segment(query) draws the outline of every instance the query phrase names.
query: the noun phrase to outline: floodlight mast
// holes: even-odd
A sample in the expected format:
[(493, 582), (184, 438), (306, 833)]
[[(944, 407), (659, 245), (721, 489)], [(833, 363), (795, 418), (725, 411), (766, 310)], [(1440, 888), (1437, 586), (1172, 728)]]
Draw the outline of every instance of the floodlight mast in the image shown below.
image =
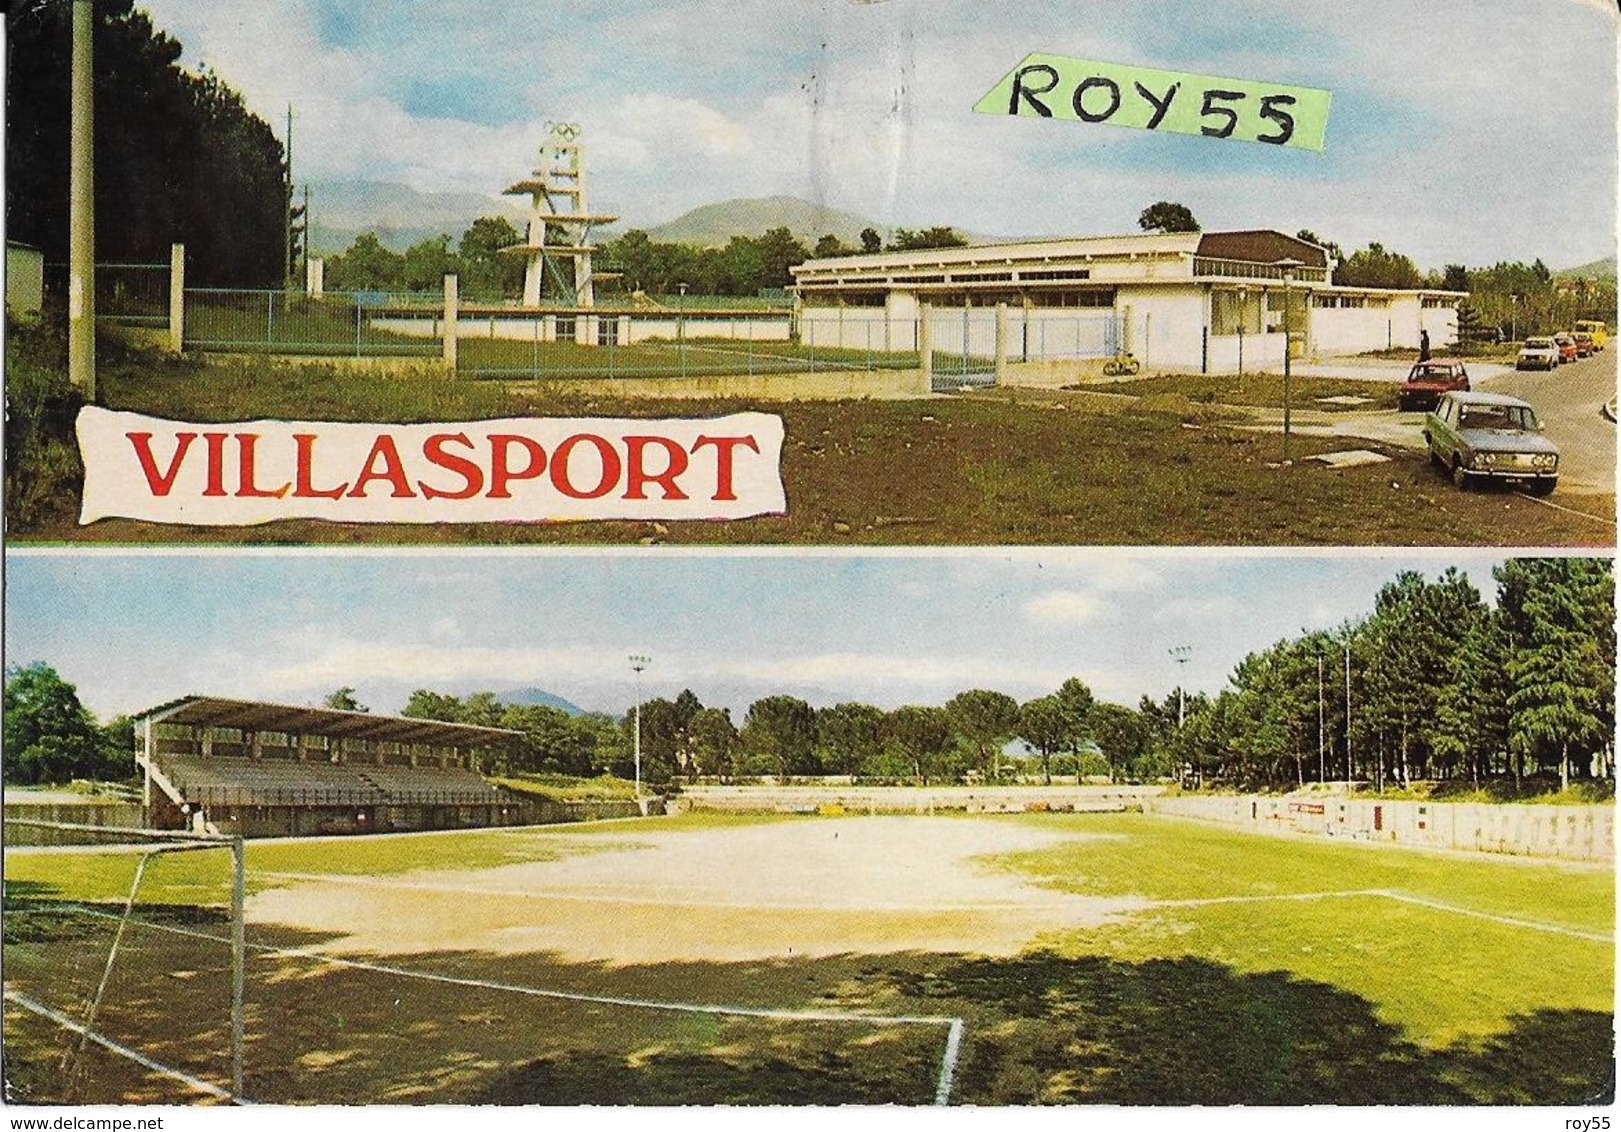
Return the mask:
[[(1182, 731), (1185, 721), (1184, 671), (1186, 665), (1191, 658), (1192, 646), (1185, 645), (1173, 646), (1168, 651), (1172, 659), (1178, 666), (1178, 731)], [(1181, 778), (1180, 772), (1177, 777)]]
[(634, 734), (633, 745), (635, 796), (639, 801), (642, 795), (641, 782), (641, 718), (642, 696), (641, 674), (652, 662), (651, 658), (643, 655), (632, 655), (627, 658), (637, 678), (636, 687), (636, 699), (634, 713)]

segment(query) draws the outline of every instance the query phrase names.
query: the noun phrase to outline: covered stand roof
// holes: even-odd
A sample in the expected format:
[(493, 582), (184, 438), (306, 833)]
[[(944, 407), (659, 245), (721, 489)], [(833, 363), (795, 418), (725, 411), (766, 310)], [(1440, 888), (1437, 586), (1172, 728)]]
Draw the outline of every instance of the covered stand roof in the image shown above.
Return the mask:
[(469, 747), (493, 747), (521, 737), (519, 731), (388, 715), (205, 696), (187, 696), (136, 715), (137, 721), (277, 732), (305, 735)]

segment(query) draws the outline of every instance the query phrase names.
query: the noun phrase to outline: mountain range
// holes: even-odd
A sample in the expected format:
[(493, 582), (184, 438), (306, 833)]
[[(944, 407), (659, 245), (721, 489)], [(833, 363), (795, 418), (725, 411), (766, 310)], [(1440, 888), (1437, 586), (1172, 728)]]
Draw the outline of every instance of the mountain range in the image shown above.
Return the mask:
[(833, 234), (848, 246), (860, 247), (860, 233), (867, 228), (883, 229), (870, 220), (850, 212), (834, 209), (795, 197), (776, 196), (763, 198), (740, 198), (698, 207), (667, 223), (646, 229), (653, 242), (685, 244), (702, 247), (722, 247), (734, 236), (757, 236), (772, 228), (785, 227), (806, 244), (813, 245), (822, 235)]
[(510, 705), (539, 706), (557, 708), (572, 716), (585, 714), (585, 709), (562, 697), (538, 688), (531, 687), (497, 692), (496, 697), (499, 702)]
[[(489, 215), (507, 216), (521, 231), (527, 203), (519, 197), (465, 192), (422, 192), (403, 184), (353, 180), (318, 182), (311, 187), (310, 248), (315, 255), (334, 255), (347, 249), (359, 235), (372, 231), (383, 245), (399, 253), (424, 240), (447, 234), (453, 245), (476, 218)], [(861, 230), (871, 227), (887, 238), (891, 229), (860, 215), (791, 196), (737, 198), (697, 207), (667, 222), (650, 225), (635, 216), (594, 231), (598, 243), (635, 228), (643, 228), (654, 242), (721, 248), (734, 236), (757, 236), (774, 227), (786, 227), (808, 246), (830, 233), (849, 246), (859, 247)], [(1555, 272), (1555, 277), (1617, 279), (1615, 255)], [(987, 237), (957, 230), (973, 244), (1015, 237)]]
[[(453, 245), (476, 218), (489, 215), (506, 216), (521, 231), (527, 207), (523, 198), (462, 192), (422, 192), (397, 182), (333, 181), (311, 185), (309, 246), (313, 254), (331, 256), (345, 251), (361, 234), (374, 233), (385, 247), (398, 253), (423, 240), (448, 235)], [(593, 230), (597, 243), (639, 226), (655, 242), (721, 248), (735, 236), (758, 236), (772, 228), (785, 227), (810, 247), (825, 234), (836, 235), (846, 246), (859, 247), (861, 231), (870, 227), (888, 237), (888, 228), (860, 215), (789, 196), (733, 199), (697, 207), (667, 222), (650, 226), (634, 217)]]

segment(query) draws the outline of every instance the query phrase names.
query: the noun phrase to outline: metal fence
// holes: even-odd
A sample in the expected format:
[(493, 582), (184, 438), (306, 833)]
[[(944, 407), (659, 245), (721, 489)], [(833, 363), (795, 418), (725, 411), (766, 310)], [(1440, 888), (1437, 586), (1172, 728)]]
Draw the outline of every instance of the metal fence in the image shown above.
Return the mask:
[(441, 351), (440, 337), (443, 331), (442, 298), (436, 294), (393, 294), (378, 292), (328, 293), (313, 298), (297, 291), (188, 288), (185, 292), (185, 348), (350, 357), (436, 355)]
[[(170, 263), (97, 263), (94, 269), (96, 319), (110, 324), (162, 328), (168, 326), (170, 319)], [(43, 281), (44, 293), (59, 301), (65, 301), (68, 283), (69, 265), (62, 263), (44, 264)]]
[(459, 320), (458, 367), (476, 379), (549, 381), (578, 379), (681, 378), (910, 369), (920, 364), (915, 350), (889, 350), (880, 332), (856, 339), (811, 321), (796, 324), (788, 312), (668, 311), (627, 313), (604, 310), (600, 313), (468, 312)]
[(1111, 312), (1059, 317), (1037, 312), (1010, 313), (1008, 357), (1016, 361), (1063, 360), (1085, 360), (1117, 356), (1123, 351), (1123, 337), (1120, 316)]

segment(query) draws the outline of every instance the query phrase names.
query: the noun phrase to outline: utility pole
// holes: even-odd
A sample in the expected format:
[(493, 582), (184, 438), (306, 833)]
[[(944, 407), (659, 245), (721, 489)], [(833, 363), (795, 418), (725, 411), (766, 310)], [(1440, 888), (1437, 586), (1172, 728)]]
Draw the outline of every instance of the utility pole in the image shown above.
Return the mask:
[(96, 401), (95, 305), (94, 132), (93, 33), (95, 16), (93, 0), (73, 0), (71, 17), (72, 39), (70, 75), (70, 169), (69, 202), (68, 355), (70, 380), (90, 402)]
[(294, 221), (292, 160), (293, 156), (293, 108), (290, 102), (287, 109), (286, 146), (286, 164), (283, 189), (284, 193), (283, 207), (284, 217), (284, 291), (291, 291), (293, 284), (293, 225)]

